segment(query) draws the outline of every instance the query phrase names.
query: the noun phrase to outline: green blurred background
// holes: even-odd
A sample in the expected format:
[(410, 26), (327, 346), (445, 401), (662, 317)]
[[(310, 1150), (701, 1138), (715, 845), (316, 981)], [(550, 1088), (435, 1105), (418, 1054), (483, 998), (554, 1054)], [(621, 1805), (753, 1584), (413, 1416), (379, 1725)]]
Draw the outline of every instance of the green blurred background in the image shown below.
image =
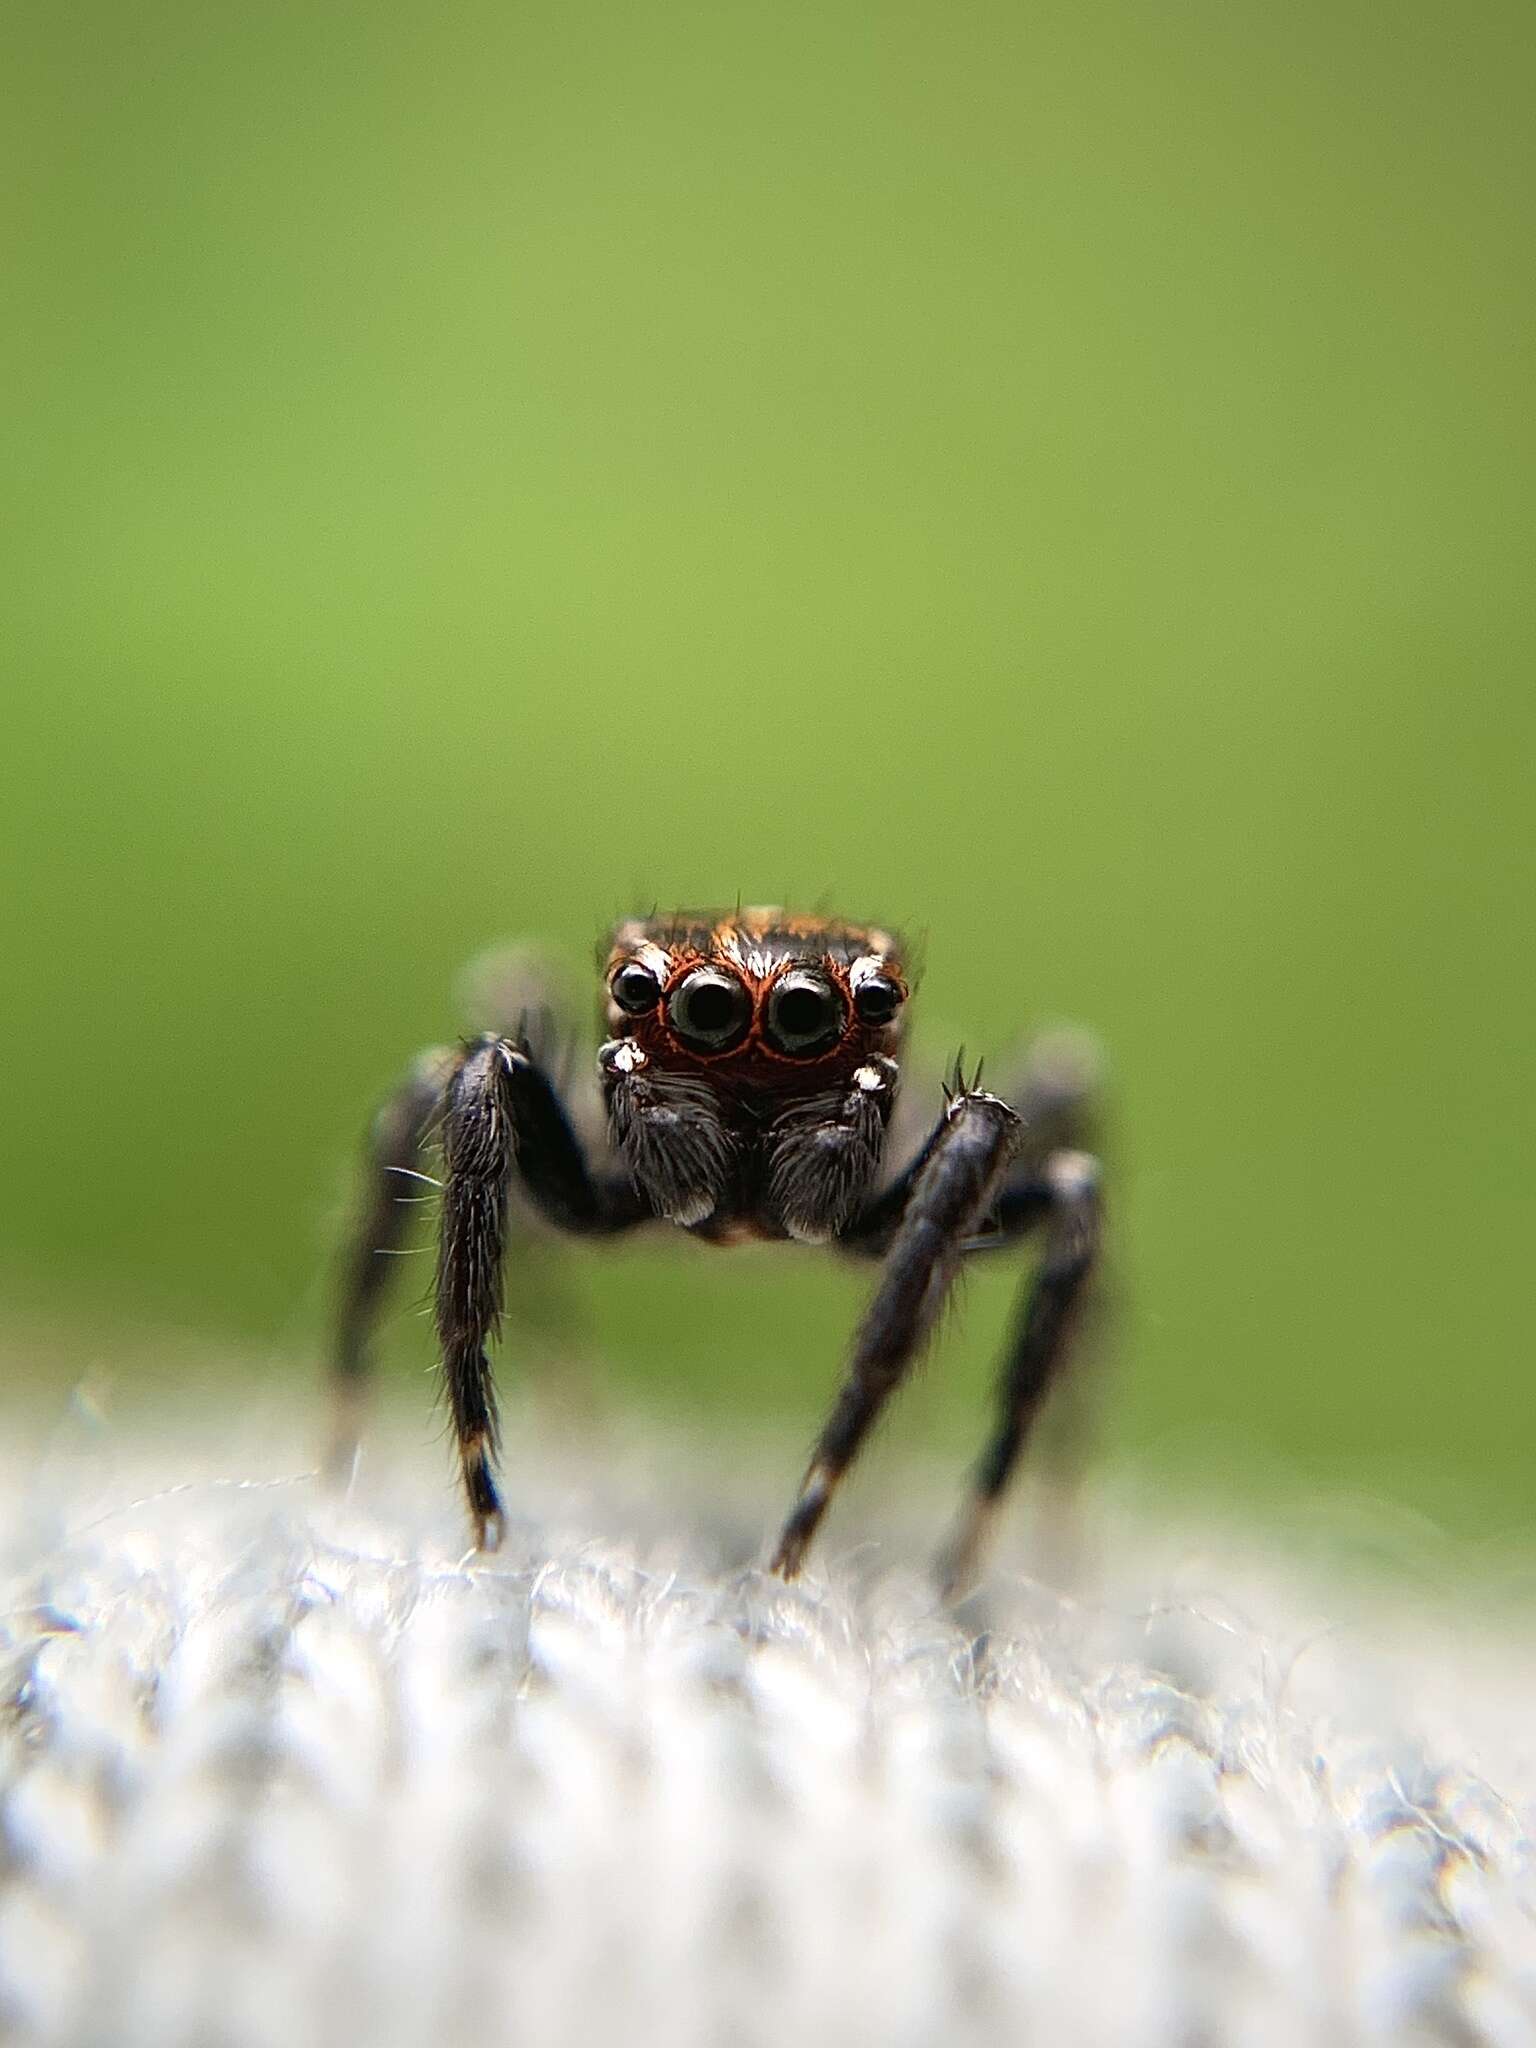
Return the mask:
[[(498, 935), (541, 935), (582, 972), (616, 912), (721, 899), (819, 901), (925, 934), (924, 1046), (1000, 1050), (1028, 1023), (1079, 1018), (1103, 1034), (1117, 1079), (1116, 1230), (1127, 1318), (1109, 1439), (1203, 1483), (1369, 1489), (1481, 1534), (1529, 1527), (1532, 1180), (1532, 65), (1536, 15), (1523, 5), (1063, 4), (241, 5), (36, 8), (11, 23), (6, 81), (5, 574), (0, 1283), (15, 1372), (103, 1356), (103, 1332), (176, 1330), (279, 1375), (309, 1371), (334, 1224), (359, 1126), (412, 1049), (452, 1030), (458, 964)], [(572, 1266), (613, 1385), (638, 1408), (812, 1429), (866, 1278), (796, 1255), (723, 1259), (681, 1250), (583, 1257)], [(1011, 1276), (990, 1261), (895, 1439), (969, 1443)], [(417, 1266), (389, 1340), (398, 1388), (428, 1359)]]

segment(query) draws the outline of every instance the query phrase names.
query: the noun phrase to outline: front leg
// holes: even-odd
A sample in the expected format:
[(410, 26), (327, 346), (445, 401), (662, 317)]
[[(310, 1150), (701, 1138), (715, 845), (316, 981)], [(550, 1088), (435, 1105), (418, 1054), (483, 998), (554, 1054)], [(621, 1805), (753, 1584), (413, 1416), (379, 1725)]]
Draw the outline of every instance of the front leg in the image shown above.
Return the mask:
[(784, 1526), (770, 1567), (788, 1579), (795, 1575), (836, 1488), (892, 1392), (900, 1384), (932, 1331), (964, 1245), (987, 1214), (1020, 1135), (1017, 1115), (997, 1096), (974, 1089), (956, 1094), (913, 1182), (874, 1297), (858, 1329), (845, 1383), (811, 1458), (798, 1498)]
[(644, 1219), (644, 1213), (625, 1179), (595, 1177), (549, 1078), (524, 1046), (490, 1034), (467, 1047), (448, 1087), (443, 1125), (443, 1183), (434, 1313), (443, 1373), (477, 1548), (495, 1550), (504, 1530), (504, 1510), (493, 1471), (499, 1444), (496, 1392), (487, 1348), (500, 1328), (508, 1194), (515, 1166), (534, 1206), (555, 1226), (582, 1233), (609, 1234)]

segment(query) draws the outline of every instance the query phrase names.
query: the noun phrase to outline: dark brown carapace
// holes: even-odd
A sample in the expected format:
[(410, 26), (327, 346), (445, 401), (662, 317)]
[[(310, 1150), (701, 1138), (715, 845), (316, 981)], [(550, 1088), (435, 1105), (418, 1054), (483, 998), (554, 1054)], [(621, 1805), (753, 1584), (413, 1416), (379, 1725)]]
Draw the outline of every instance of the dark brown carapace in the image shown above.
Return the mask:
[(416, 1175), (423, 1149), (440, 1132), (443, 1164), (435, 1308), (444, 1377), (476, 1539), (485, 1548), (500, 1540), (504, 1516), (494, 1472), (498, 1422), (488, 1349), (500, 1325), (516, 1188), (523, 1206), (564, 1231), (600, 1238), (663, 1221), (720, 1245), (748, 1236), (799, 1239), (882, 1261), (881, 1277), (854, 1339), (845, 1379), (774, 1553), (774, 1568), (793, 1575), (840, 1479), (889, 1396), (928, 1340), (963, 1254), (1041, 1230), (1045, 1252), (1026, 1292), (999, 1381), (997, 1424), (979, 1463), (969, 1506), (940, 1572), (947, 1592), (964, 1586), (1040, 1401), (1061, 1363), (1098, 1243), (1096, 1165), (1078, 1146), (1087, 1115), (1081, 1085), (1052, 1057), (1025, 1063), (1015, 1104), (956, 1074), (927, 1137), (904, 1157), (886, 1159), (910, 987), (897, 937), (878, 927), (763, 908), (624, 921), (613, 931), (603, 967), (607, 1037), (596, 1054), (607, 1140), (590, 1150), (522, 1021), (529, 1008), (506, 997), (494, 1028), (459, 1048), (426, 1054), (374, 1125), (372, 1199), (349, 1258), (334, 1360), (339, 1416), (332, 1467), (349, 1468), (368, 1340), (405, 1215), (394, 1176)]

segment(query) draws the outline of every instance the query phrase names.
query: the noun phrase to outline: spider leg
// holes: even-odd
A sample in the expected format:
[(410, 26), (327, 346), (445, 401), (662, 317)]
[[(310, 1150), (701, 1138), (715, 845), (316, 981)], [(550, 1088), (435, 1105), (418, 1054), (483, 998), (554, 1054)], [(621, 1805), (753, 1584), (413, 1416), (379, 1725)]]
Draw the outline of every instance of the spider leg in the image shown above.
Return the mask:
[(443, 1125), (444, 1170), (435, 1297), (435, 1319), (445, 1386), (477, 1548), (495, 1549), (504, 1528), (504, 1510), (493, 1470), (498, 1447), (497, 1403), (488, 1347), (498, 1333), (503, 1307), (508, 1198), (515, 1169), (533, 1206), (553, 1225), (578, 1234), (609, 1234), (650, 1218), (627, 1176), (594, 1174), (551, 1080), (526, 1048), (490, 1033), (466, 1047), (448, 1087)]
[[(371, 1343), (419, 1201), (436, 1180), (424, 1170), (447, 1087), (460, 1057), (456, 1047), (433, 1047), (421, 1054), (375, 1116), (364, 1146), (365, 1191), (348, 1234), (340, 1263), (329, 1351), (329, 1424), (322, 1470), (333, 1485), (347, 1482), (355, 1467), (373, 1364)], [(498, 1032), (531, 1042), (537, 1059), (549, 1066), (562, 1049), (556, 1021), (566, 1008), (559, 966), (530, 947), (520, 946), (490, 950), (472, 962), (462, 978), (461, 995), (466, 1011)]]
[(333, 1484), (347, 1480), (355, 1463), (372, 1362), (370, 1343), (412, 1214), (411, 1202), (421, 1189), (415, 1179), (457, 1055), (447, 1048), (432, 1048), (418, 1057), (404, 1080), (376, 1114), (365, 1145), (367, 1190), (343, 1254), (330, 1352), (329, 1391), (330, 1421), (323, 1469)]
[(1040, 1168), (1010, 1182), (997, 1202), (997, 1227), (1002, 1236), (1018, 1236), (1043, 1219), (1047, 1235), (1041, 1262), (1024, 1289), (997, 1383), (997, 1420), (975, 1469), (970, 1496), (936, 1567), (943, 1598), (957, 1600), (973, 1583), (993, 1520), (1044, 1398), (1063, 1369), (1098, 1253), (1102, 1228), (1098, 1162), (1082, 1151), (1058, 1150), (1049, 1154)]
[(1104, 1056), (1098, 1044), (1087, 1034), (1075, 1029), (1058, 1029), (1039, 1034), (1025, 1044), (1021, 1052), (1003, 1062), (1001, 1093), (1017, 1109), (1024, 1127), (1024, 1136), (1011, 1178), (1017, 1179), (1028, 1165), (1038, 1170), (1053, 1151), (1067, 1149), (1099, 1152), (1103, 1135)]
[[(1005, 1080), (998, 1092), (1016, 1110), (1022, 1129), (1011, 1170), (1009, 1185), (1027, 1185), (1052, 1151), (1063, 1148), (1098, 1150), (1102, 1057), (1090, 1037), (1074, 1030), (1058, 1030), (1039, 1035), (1003, 1063)], [(943, 1121), (931, 1128), (838, 1240), (839, 1248), (859, 1256), (882, 1257), (890, 1247), (915, 1185), (943, 1131)], [(985, 1242), (1000, 1242), (1017, 1232), (1010, 1228), (1002, 1232), (990, 1227)]]
[(892, 1392), (900, 1384), (928, 1338), (946, 1296), (965, 1241), (986, 1217), (1019, 1137), (1018, 1117), (999, 1097), (974, 1089), (955, 1094), (914, 1176), (875, 1293), (857, 1331), (843, 1387), (821, 1435), (770, 1566), (787, 1578), (794, 1577), (836, 1488)]

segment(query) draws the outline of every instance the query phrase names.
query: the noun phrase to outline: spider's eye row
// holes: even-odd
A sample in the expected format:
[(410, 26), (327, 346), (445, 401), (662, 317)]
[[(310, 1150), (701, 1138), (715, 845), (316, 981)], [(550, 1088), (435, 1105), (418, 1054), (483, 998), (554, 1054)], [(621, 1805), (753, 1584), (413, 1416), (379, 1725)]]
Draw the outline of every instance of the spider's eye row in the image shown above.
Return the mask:
[(739, 978), (717, 968), (699, 968), (685, 977), (668, 998), (667, 1011), (669, 1022), (684, 1040), (710, 1051), (719, 1051), (743, 1037), (751, 1021), (752, 1001)]
[(841, 1033), (846, 1015), (843, 996), (834, 984), (813, 973), (797, 969), (783, 976), (774, 986), (768, 1002), (767, 1025), (769, 1037), (780, 1051), (802, 1054), (821, 1049)]
[(632, 962), (618, 969), (610, 984), (610, 991), (615, 1002), (621, 1010), (633, 1015), (641, 1014), (653, 1008), (660, 999), (661, 987), (659, 980), (651, 970), (636, 962)]
[(873, 977), (861, 983), (855, 993), (855, 1006), (860, 1019), (867, 1023), (885, 1023), (894, 1016), (903, 999), (902, 991), (897, 984), (883, 977)]

